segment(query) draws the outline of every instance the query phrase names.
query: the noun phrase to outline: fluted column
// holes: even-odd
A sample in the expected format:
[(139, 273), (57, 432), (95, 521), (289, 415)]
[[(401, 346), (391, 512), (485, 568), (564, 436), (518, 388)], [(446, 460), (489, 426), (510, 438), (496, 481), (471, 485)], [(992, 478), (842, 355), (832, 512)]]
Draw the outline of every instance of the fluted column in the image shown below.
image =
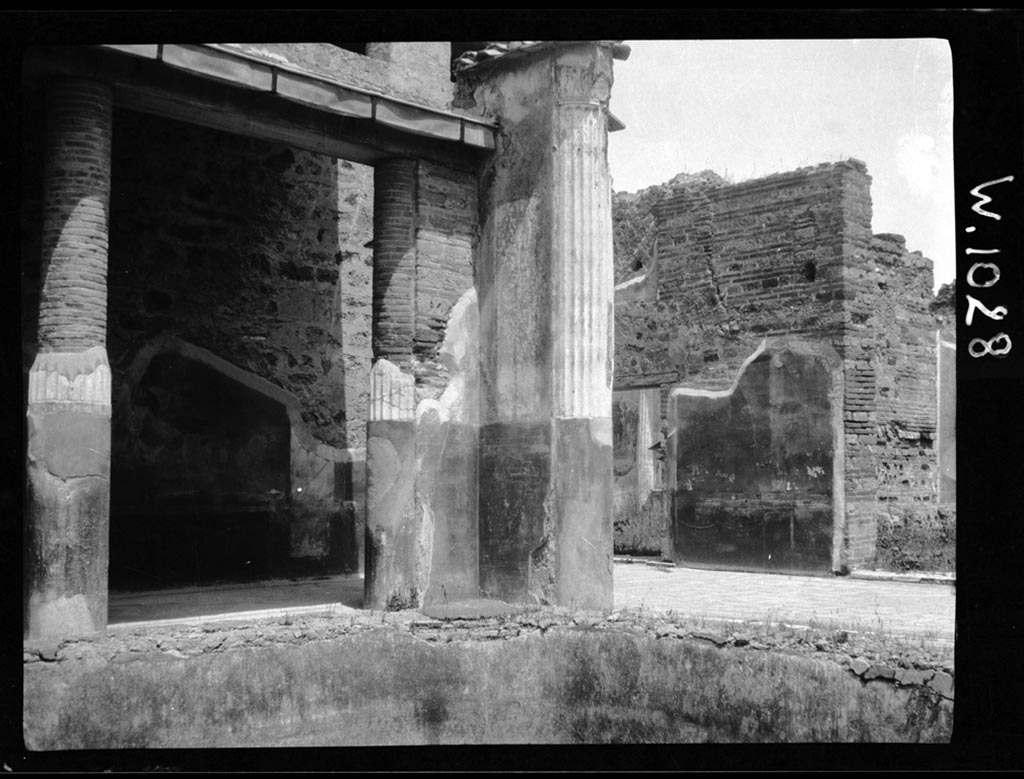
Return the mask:
[(611, 56), (607, 50), (591, 47), (564, 51), (554, 58), (553, 160), (551, 329), (553, 335), (551, 369), (552, 399), (552, 502), (558, 526), (556, 600), (563, 605), (600, 609), (612, 607), (611, 565), (613, 541), (612, 484), (612, 379), (614, 283), (610, 180), (607, 163), (607, 104), (611, 83)]
[(109, 86), (81, 78), (52, 83), (48, 88), (43, 207), (43, 266), (37, 354), (29, 376), (28, 416), (25, 633), (27, 638), (64, 638), (103, 631), (107, 621), (111, 384), (106, 349), (106, 291), (112, 95)]
[(560, 142), (555, 148), (555, 194), (552, 223), (553, 249), (552, 330), (554, 336), (552, 374), (554, 413), (557, 417), (586, 418), (594, 417), (609, 418), (612, 403), (611, 372), (613, 319), (608, 312), (614, 301), (610, 186), (606, 158), (606, 116), (601, 103), (569, 98), (555, 106), (555, 133)]
[(518, 58), (501, 58), (463, 79), (462, 92), (472, 96), (480, 113), (499, 122), (503, 138), (482, 177), (483, 221), (479, 258), (482, 412), (480, 455), (481, 586), (485, 593), (499, 598), (598, 609), (612, 607), (612, 454), (611, 439), (613, 292), (611, 193), (607, 162), (607, 106), (612, 78), (612, 48), (596, 41), (539, 48)]

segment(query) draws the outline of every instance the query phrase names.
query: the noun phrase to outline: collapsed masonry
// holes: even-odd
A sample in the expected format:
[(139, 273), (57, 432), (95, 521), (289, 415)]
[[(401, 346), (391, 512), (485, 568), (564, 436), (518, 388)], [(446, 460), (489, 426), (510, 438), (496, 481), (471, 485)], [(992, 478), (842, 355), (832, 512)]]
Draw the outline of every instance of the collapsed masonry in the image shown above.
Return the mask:
[(850, 160), (730, 185), (712, 173), (677, 177), (666, 185), (615, 198), (616, 282), (615, 480), (616, 550), (659, 554), (676, 561), (769, 570), (847, 570), (860, 567), (952, 570), (955, 564), (955, 330), (950, 301), (933, 301), (931, 260), (906, 250), (902, 236), (871, 234), (870, 178), (862, 162)]
[(449, 43), (368, 43), (357, 52), (329, 44), (113, 45), (38, 50), (26, 60), (24, 327), (28, 408), (25, 633), (29, 638), (64, 638), (105, 629), (108, 586), (145, 586), (365, 567), (367, 607), (394, 609), (477, 596), (609, 610), (611, 601), (611, 423), (613, 270), (610, 189), (606, 155), (613, 59), (629, 52), (616, 41), (514, 42), (469, 60), (453, 84)]

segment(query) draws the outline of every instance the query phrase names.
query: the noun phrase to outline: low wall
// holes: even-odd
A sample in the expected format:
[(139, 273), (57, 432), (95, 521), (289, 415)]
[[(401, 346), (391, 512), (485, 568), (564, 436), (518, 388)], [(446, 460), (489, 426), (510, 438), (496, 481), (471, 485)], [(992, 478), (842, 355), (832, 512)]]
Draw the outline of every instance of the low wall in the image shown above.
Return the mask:
[(369, 613), (257, 623), (122, 631), (93, 641), (25, 645), (24, 736), (30, 750), (275, 746), (540, 743), (638, 743), (876, 741), (945, 742), (952, 736), (952, 662), (919, 648), (910, 655), (872, 646), (841, 630), (817, 636), (793, 630), (756, 632), (695, 630), (657, 617), (573, 615), (562, 610), (540, 609), (512, 616), (471, 620), (435, 620), (416, 613)]

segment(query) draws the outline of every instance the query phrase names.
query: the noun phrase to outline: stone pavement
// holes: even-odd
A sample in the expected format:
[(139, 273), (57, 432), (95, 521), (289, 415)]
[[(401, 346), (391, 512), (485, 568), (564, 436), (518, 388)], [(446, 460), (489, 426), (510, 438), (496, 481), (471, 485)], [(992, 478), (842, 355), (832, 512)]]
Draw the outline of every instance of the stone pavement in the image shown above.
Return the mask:
[(952, 640), (954, 636), (955, 608), (955, 587), (949, 584), (878, 580), (849, 577), (822, 577), (696, 569), (641, 562), (616, 562), (614, 568), (614, 607), (656, 611), (672, 611), (691, 618), (785, 622), (789, 624), (830, 627)]
[[(690, 569), (654, 563), (616, 561), (614, 565), (614, 600), (616, 609), (672, 612), (692, 619), (769, 621), (905, 635), (917, 635), (952, 641), (954, 633), (955, 591), (951, 584), (869, 580), (850, 577), (824, 577)], [(138, 593), (111, 593), (109, 607), (111, 625), (175, 621), (216, 621), (215, 615), (234, 613), (251, 618), (320, 613), (343, 614), (362, 607), (363, 579), (359, 576), (334, 576), (317, 579), (286, 580)], [(459, 609), (452, 603), (448, 610), (453, 617)]]

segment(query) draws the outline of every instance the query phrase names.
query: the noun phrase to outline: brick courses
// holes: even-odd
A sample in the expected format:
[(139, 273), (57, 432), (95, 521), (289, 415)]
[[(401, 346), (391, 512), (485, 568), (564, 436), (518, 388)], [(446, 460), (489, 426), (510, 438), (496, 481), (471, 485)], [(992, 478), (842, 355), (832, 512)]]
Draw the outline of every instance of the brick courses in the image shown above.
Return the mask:
[(39, 312), (38, 338), (43, 351), (80, 351), (103, 344), (106, 332), (106, 286), (108, 241), (107, 226), (110, 185), (111, 114), (112, 94), (109, 86), (85, 80), (63, 80), (54, 84), (48, 95), (47, 142), (48, 153), (44, 170), (46, 199), (43, 205), (42, 262), (50, 270), (43, 273), (45, 280)]
[[(616, 226), (620, 256), (637, 250), (621, 243), (621, 236), (649, 234), (650, 258), (644, 268), (656, 282), (656, 299), (625, 301), (616, 306), (616, 391), (656, 385), (720, 390), (732, 384), (739, 366), (766, 336), (829, 344), (844, 358), (844, 414), (847, 530), (842, 557), (849, 568), (875, 565), (878, 522), (900, 522), (935, 513), (937, 501), (935, 316), (931, 313), (932, 262), (917, 252), (908, 252), (901, 235), (871, 235), (870, 178), (863, 163), (848, 159), (732, 185), (711, 179), (677, 178), (677, 184), (617, 199)], [(652, 230), (635, 204), (647, 198), (656, 223)], [(619, 283), (641, 262), (635, 258), (617, 265)]]
[(115, 115), (114, 172), (116, 184), (112, 207), (109, 350), (114, 373), (115, 397), (131, 354), (157, 334), (170, 334), (208, 350), (294, 394), (302, 403), (302, 418), (316, 438), (335, 447), (364, 447), (369, 362), (371, 257), (373, 185), (371, 168), (284, 147), (118, 110)]

